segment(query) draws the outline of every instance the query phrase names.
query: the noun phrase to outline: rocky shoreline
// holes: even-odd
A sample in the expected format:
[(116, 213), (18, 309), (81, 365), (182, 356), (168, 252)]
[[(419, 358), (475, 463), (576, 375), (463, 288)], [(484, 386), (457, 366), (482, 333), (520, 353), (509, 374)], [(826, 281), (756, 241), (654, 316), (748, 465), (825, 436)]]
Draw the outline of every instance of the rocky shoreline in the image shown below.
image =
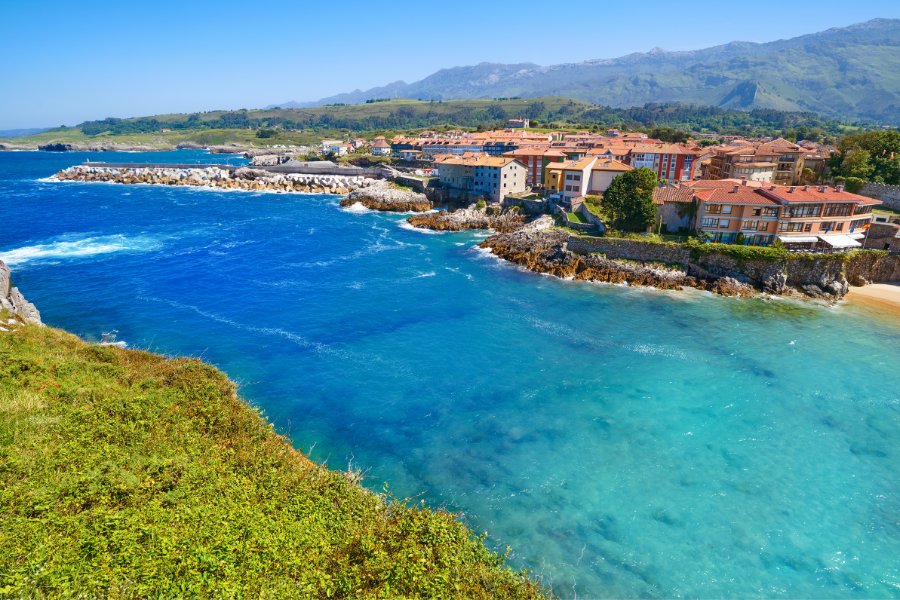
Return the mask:
[(433, 209), (433, 204), (424, 194), (396, 187), (393, 183), (383, 180), (377, 180), (374, 184), (351, 191), (348, 196), (339, 201), (341, 206), (348, 207), (358, 203), (369, 209), (385, 212), (423, 212)]
[(105, 182), (128, 184), (182, 185), (234, 190), (257, 191), (289, 192), (343, 195), (376, 185), (378, 180), (361, 176), (343, 176), (296, 174), (279, 174), (244, 167), (231, 171), (214, 167), (190, 169), (136, 168), (123, 169), (101, 167), (75, 166), (58, 172), (54, 177), (60, 181)]
[[(27, 301), (17, 287), (11, 287), (11, 272), (9, 267), (2, 261), (0, 261), (0, 310), (5, 309), (12, 315), (17, 315), (27, 323), (32, 323), (42, 325), (40, 314), (36, 307), (31, 303)], [(0, 330), (7, 331), (3, 326), (11, 323), (0, 322)]]
[(466, 229), (493, 229), (498, 232), (507, 232), (516, 230), (524, 224), (527, 217), (519, 211), (518, 207), (512, 207), (501, 209), (487, 208), (479, 209), (473, 206), (453, 211), (443, 210), (436, 213), (424, 215), (414, 215), (406, 220), (415, 227), (440, 231), (458, 231)]
[(567, 279), (654, 287), (659, 289), (676, 290), (688, 287), (709, 291), (728, 296), (751, 296), (759, 293), (753, 287), (730, 277), (717, 277), (710, 274), (691, 273), (689, 269), (651, 267), (635, 262), (625, 262), (607, 259), (598, 255), (581, 255), (567, 250), (570, 233), (553, 228), (554, 222), (549, 216), (543, 216), (509, 232), (496, 234), (483, 241), (479, 246), (488, 249), (497, 256), (534, 272), (548, 274)]

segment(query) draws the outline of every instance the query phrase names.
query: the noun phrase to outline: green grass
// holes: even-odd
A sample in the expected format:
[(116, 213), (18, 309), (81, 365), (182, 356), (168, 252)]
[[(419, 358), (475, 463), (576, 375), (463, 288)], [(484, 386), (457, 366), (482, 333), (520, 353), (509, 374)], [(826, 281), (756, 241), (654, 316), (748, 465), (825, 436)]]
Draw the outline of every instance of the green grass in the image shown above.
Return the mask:
[(195, 359), (169, 359), (146, 352), (90, 345), (60, 330), (20, 324), (0, 337), (0, 598), (77, 597), (261, 597), (284, 598), (315, 597), (362, 598), (382, 597), (537, 598), (546, 593), (522, 573), (513, 572), (453, 515), (407, 504), (362, 488), (358, 472), (339, 473), (311, 462), (237, 395), (234, 384), (214, 368)]
[(585, 224), (589, 223), (584, 216), (579, 213), (575, 212), (567, 212), (566, 214), (569, 221), (574, 223)]
[(900, 210), (897, 210), (886, 207), (880, 207), (878, 208), (874, 208), (872, 212), (875, 214), (886, 215), (900, 215)]

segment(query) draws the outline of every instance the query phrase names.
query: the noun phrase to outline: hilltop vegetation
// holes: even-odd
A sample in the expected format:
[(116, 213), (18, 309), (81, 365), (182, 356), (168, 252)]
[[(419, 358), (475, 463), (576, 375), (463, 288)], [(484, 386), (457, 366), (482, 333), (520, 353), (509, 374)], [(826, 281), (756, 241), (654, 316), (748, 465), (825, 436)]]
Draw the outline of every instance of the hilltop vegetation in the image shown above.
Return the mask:
[(235, 387), (221, 372), (195, 359), (169, 359), (145, 352), (90, 345), (63, 331), (19, 324), (0, 338), (0, 598), (85, 597), (91, 598), (184, 597), (363, 598), (386, 597), (544, 598), (544, 591), (523, 574), (511, 571), (451, 514), (405, 504), (359, 486), (360, 473), (339, 473), (312, 463), (235, 394)]
[[(424, 129), (485, 128), (504, 127), (509, 118), (529, 118), (533, 126), (544, 131), (556, 129), (603, 131), (610, 127), (659, 133), (661, 129), (708, 132), (726, 135), (789, 135), (796, 129), (819, 131), (819, 137), (833, 137), (864, 131), (858, 124), (823, 118), (812, 112), (780, 111), (769, 109), (740, 110), (672, 103), (665, 104), (649, 103), (639, 107), (620, 109), (559, 97), (490, 99), (486, 100), (424, 101), (408, 99), (397, 99), (354, 105), (341, 105), (302, 109), (275, 108), (260, 110), (218, 111), (126, 119), (113, 118), (84, 123), (74, 128), (55, 128), (27, 138), (17, 138), (16, 143), (41, 143), (53, 140), (72, 141), (118, 141), (172, 144), (188, 140), (206, 144), (237, 142), (248, 144), (309, 144), (328, 137), (390, 135), (397, 133), (414, 134)], [(266, 138), (260, 138), (258, 128), (267, 129)], [(661, 139), (675, 140), (673, 134)]]

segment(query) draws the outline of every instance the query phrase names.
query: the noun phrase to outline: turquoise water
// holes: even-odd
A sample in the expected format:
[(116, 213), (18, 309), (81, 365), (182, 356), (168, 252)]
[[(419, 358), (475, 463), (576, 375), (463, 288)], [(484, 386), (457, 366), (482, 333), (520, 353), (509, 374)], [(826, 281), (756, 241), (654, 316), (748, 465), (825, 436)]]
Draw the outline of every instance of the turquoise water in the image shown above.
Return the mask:
[[(403, 216), (340, 209), (336, 197), (40, 181), (60, 168), (83, 161), (79, 154), (0, 153), (0, 258), (12, 264), (14, 279), (48, 322), (93, 340), (114, 329), (130, 346), (202, 357), (240, 382), (242, 392), (317, 460), (367, 469), (369, 486), (460, 512), (475, 531), (487, 531), (491, 547), (512, 546), (511, 565), (533, 570), (562, 597), (900, 598), (900, 415), (898, 411), (900, 332), (896, 318), (846, 303), (835, 308), (800, 301), (726, 299), (699, 292), (672, 292), (565, 281), (521, 271), (475, 248), (484, 233), (424, 233), (403, 227)], [(104, 160), (206, 160), (200, 151), (143, 155), (102, 155)]]

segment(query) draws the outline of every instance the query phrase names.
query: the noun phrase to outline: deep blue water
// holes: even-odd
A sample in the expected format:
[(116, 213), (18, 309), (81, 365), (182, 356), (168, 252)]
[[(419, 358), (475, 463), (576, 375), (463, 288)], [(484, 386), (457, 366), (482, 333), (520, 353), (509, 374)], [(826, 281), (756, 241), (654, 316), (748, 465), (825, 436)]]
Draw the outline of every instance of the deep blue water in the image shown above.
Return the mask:
[(458, 511), (497, 548), (512, 546), (512, 564), (536, 571), (562, 597), (900, 598), (900, 374), (900, 329), (895, 319), (858, 306), (825, 307), (810, 302), (724, 299), (700, 292), (671, 292), (571, 282), (524, 272), (474, 248), (484, 233), (429, 234), (403, 228), (403, 216), (340, 209), (337, 197), (41, 181), (59, 169), (85, 160), (186, 162), (211, 159), (200, 151), (140, 155), (0, 153), (0, 257), (12, 266), (15, 281), (47, 322), (93, 340), (114, 329), (127, 344), (169, 354), (201, 356), (241, 383), (243, 396), (263, 409), (294, 441), (334, 467), (358, 466), (368, 470), (368, 485)]

